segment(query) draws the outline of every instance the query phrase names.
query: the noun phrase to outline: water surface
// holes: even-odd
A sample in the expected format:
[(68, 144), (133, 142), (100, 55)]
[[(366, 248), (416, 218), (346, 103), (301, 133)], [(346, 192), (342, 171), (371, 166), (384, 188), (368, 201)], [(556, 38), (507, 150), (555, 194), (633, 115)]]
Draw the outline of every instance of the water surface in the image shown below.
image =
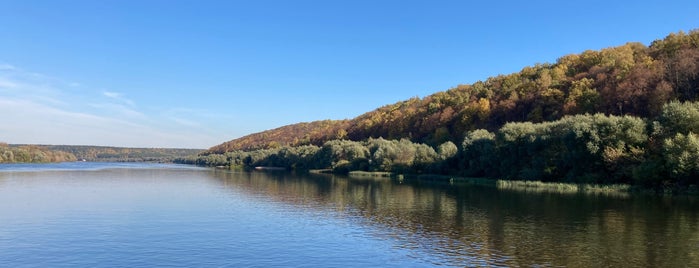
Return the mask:
[(0, 165), (0, 267), (115, 266), (142, 267), (162, 266), (196, 267), (262, 267), (277, 266), (312, 267), (546, 266), (606, 266), (699, 267), (699, 208), (696, 198), (611, 195), (591, 195), (513, 191), (484, 186), (440, 184), (313, 175), (295, 175), (287, 173), (233, 172), (173, 165), (89, 163), (68, 163), (47, 165)]

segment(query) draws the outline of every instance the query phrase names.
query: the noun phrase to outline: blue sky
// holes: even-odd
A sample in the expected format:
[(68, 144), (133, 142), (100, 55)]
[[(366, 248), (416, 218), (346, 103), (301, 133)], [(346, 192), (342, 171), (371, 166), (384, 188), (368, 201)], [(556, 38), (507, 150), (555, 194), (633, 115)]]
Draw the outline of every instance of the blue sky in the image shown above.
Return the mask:
[(74, 144), (140, 147), (174, 147), (205, 148), (251, 133), (304, 121), (351, 118), (379, 107), (415, 96), (421, 97), (462, 84), (472, 83), (495, 75), (516, 72), (525, 66), (554, 61), (563, 55), (624, 44), (631, 41), (647, 44), (672, 32), (699, 28), (699, 1), (455, 1), (160, 1), (142, 0), (66, 1), (0, 0), (0, 141), (11, 143)]

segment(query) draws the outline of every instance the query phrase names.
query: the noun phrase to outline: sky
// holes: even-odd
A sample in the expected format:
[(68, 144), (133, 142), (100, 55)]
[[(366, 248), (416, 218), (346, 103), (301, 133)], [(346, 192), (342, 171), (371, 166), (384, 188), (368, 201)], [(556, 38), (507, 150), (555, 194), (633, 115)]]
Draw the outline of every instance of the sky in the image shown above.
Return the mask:
[(382, 106), (417, 96), (422, 97), (463, 84), (469, 84), (493, 76), (512, 73), (537, 63), (553, 63), (561, 56), (636, 42), (648, 44), (671, 33), (699, 28), (699, 1), (412, 1), (350, 0), (324, 1), (288, 0), (284, 1), (104, 0), (0, 0), (0, 142), (27, 144), (58, 144), (139, 147), (206, 148), (245, 135), (294, 123), (328, 119), (349, 119)]

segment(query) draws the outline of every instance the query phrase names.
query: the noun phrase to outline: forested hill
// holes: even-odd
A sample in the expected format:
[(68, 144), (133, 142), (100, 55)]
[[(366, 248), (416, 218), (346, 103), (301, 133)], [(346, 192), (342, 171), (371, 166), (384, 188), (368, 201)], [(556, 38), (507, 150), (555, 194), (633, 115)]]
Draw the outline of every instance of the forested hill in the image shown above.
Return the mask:
[(540, 122), (557, 120), (566, 115), (590, 113), (604, 113), (610, 115), (634, 115), (644, 117), (653, 117), (658, 115), (664, 104), (672, 100), (693, 101), (699, 100), (699, 30), (693, 30), (688, 33), (680, 32), (652, 42), (649, 46), (639, 43), (630, 43), (597, 51), (589, 50), (581, 53), (563, 56), (554, 63), (538, 64), (526, 67), (517, 73), (496, 76), (468, 85), (463, 85), (422, 98), (413, 98), (377, 109), (350, 120), (330, 120), (296, 124), (250, 135), (212, 147), (205, 153), (221, 153), (234, 150), (249, 150), (285, 146), (295, 146), (309, 144), (322, 145), (325, 141), (337, 139), (363, 140), (381, 137), (388, 139), (408, 138), (413, 141), (436, 145), (446, 141), (461, 142), (466, 131), (482, 128), (495, 131), (507, 122)]
[(235, 150), (252, 150), (257, 149), (272, 148), (289, 145), (294, 146), (301, 145), (314, 144), (319, 145), (330, 139), (338, 139), (345, 138), (347, 129), (350, 122), (349, 120), (323, 120), (306, 123), (300, 123), (289, 125), (274, 129), (249, 135), (215, 146), (210, 149), (204, 154), (213, 153), (222, 153)]

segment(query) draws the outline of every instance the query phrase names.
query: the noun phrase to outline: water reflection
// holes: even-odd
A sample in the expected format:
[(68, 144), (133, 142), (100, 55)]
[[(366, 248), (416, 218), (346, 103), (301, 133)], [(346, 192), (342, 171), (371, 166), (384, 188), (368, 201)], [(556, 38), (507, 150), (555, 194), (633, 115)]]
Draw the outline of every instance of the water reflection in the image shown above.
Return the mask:
[(699, 267), (699, 201), (694, 197), (617, 196), (523, 192), (512, 190), (499, 190), (493, 187), (473, 185), (456, 185), (318, 175), (298, 175), (279, 173), (211, 171), (213, 177), (225, 187), (277, 202), (281, 204), (305, 208), (314, 212), (341, 218), (365, 226), (378, 237), (394, 240), (400, 247), (410, 250), (415, 258), (430, 260), (435, 263), (458, 266), (488, 265), (493, 266), (608, 266)]

